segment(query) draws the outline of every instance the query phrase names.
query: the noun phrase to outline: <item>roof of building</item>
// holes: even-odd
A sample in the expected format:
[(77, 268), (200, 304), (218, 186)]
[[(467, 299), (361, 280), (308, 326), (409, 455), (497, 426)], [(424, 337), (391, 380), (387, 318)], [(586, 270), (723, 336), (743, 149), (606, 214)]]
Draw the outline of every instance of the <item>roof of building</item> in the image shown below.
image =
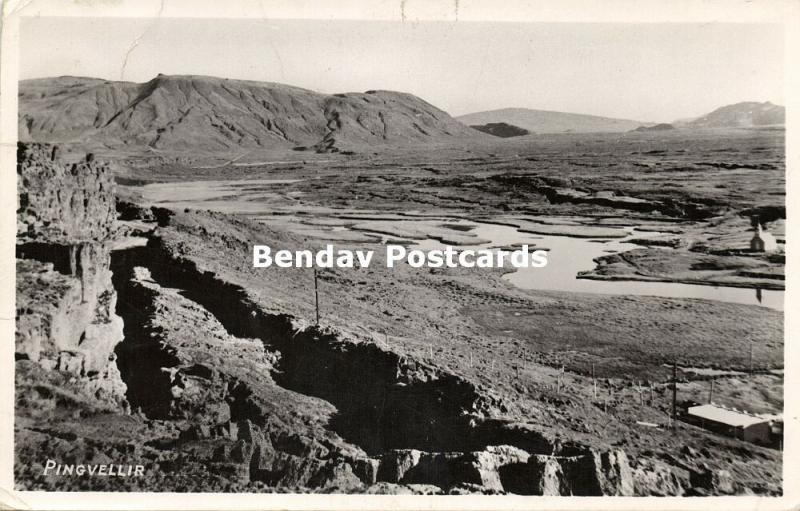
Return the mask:
[(693, 416), (736, 427), (746, 427), (760, 423), (768, 422), (768, 420), (763, 418), (724, 408), (711, 404), (695, 406), (688, 408), (688, 413)]

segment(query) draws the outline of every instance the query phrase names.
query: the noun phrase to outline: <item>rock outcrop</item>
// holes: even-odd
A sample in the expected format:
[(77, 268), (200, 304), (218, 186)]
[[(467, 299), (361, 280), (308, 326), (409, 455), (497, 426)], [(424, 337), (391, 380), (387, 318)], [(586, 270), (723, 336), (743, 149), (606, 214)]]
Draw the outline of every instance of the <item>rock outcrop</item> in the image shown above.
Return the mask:
[(658, 460), (641, 458), (637, 460), (632, 469), (635, 495), (644, 496), (648, 495), (657, 496), (676, 496), (683, 495), (690, 483), (687, 471)]
[(16, 359), (33, 361), (46, 370), (69, 373), (88, 394), (111, 407), (122, 408), (126, 406), (124, 385), (117, 369), (114, 348), (123, 338), (122, 320), (115, 312), (117, 296), (112, 284), (108, 242), (114, 235), (115, 212), (112, 177), (105, 166), (94, 161), (90, 154), (76, 163), (64, 162), (54, 146), (20, 144), (18, 160), (18, 188), (19, 192), (17, 258), (17, 304)]
[(106, 240), (113, 234), (116, 215), (113, 190), (114, 182), (108, 166), (95, 160), (93, 154), (86, 154), (84, 158), (76, 161), (65, 161), (58, 146), (39, 144), (20, 144), (18, 150), (17, 176), (18, 180), (17, 234), (19, 243), (43, 240), (49, 244), (62, 243), (97, 242)]
[(634, 495), (634, 477), (625, 451), (617, 450), (602, 452), (590, 450), (585, 454), (570, 456), (532, 454), (513, 446), (499, 445), (486, 447), (483, 451), (464, 453), (429, 453), (416, 450), (399, 450), (388, 453), (382, 457), (379, 475), (381, 481), (400, 484), (428, 484), (450, 490), (468, 485), (483, 492), (510, 493), (529, 495), (567, 496), (572, 495), (606, 495), (629, 496)]

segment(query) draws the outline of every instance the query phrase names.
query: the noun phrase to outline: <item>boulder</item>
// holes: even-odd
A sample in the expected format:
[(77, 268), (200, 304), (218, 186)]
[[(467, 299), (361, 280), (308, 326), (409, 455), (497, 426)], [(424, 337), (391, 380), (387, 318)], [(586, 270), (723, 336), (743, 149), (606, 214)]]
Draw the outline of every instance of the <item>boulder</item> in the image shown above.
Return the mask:
[(572, 495), (621, 496), (632, 496), (634, 493), (632, 473), (627, 456), (623, 451), (617, 450), (602, 452), (593, 451), (588, 454), (579, 456), (560, 458), (559, 462)]
[(480, 486), (487, 490), (499, 491), (500, 492), (505, 491), (500, 471), (504, 467), (513, 464), (523, 464), (528, 462), (530, 454), (523, 450), (512, 446), (502, 445), (504, 446), (488, 446), (485, 451), (475, 453), (472, 465), (476, 471)]
[(671, 466), (661, 461), (649, 459), (638, 459), (632, 470), (634, 485), (634, 494), (638, 496), (679, 496), (684, 494), (685, 488), (689, 485), (688, 476), (686, 476), (684, 471)]
[(378, 475), (378, 480), (392, 483), (397, 483), (401, 482), (408, 471), (419, 463), (422, 452), (413, 449), (407, 450), (396, 450), (388, 452), (382, 456)]
[(629, 496), (634, 494), (633, 474), (626, 455), (620, 450), (601, 452), (591, 451), (586, 454), (572, 456), (532, 455), (525, 461), (512, 462), (500, 467), (499, 473), (503, 489), (510, 493), (529, 495), (570, 496), (600, 496), (604, 495), (621, 496)]
[(734, 493), (733, 479), (729, 471), (720, 469), (704, 468), (690, 471), (690, 483), (693, 488), (703, 490), (703, 493), (714, 494), (712, 495), (729, 494)]

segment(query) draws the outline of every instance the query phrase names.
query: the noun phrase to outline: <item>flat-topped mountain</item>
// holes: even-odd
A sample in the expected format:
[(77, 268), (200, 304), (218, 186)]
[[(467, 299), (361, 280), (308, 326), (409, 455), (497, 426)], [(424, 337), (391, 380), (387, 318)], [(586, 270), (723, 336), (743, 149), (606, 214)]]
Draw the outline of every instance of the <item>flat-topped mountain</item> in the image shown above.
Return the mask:
[(469, 114), (457, 117), (459, 121), (472, 126), (502, 123), (509, 124), (536, 133), (554, 133), (573, 132), (577, 133), (598, 132), (625, 132), (647, 124), (639, 121), (602, 117), (598, 116), (521, 108), (506, 108)]
[(785, 123), (785, 107), (768, 102), (742, 102), (721, 107), (701, 117), (689, 121), (675, 122), (684, 126), (701, 128), (712, 127), (750, 127), (776, 125), (781, 125)]
[(329, 95), (283, 84), (193, 76), (159, 76), (146, 83), (117, 82), (91, 78), (65, 77), (36, 79), (19, 82), (19, 139), (47, 142), (94, 142), (110, 148), (145, 148), (180, 151), (222, 151), (240, 149), (306, 148), (320, 151), (359, 150), (372, 145), (402, 146), (423, 143), (439, 143), (484, 137), (418, 97), (401, 92), (375, 91)]

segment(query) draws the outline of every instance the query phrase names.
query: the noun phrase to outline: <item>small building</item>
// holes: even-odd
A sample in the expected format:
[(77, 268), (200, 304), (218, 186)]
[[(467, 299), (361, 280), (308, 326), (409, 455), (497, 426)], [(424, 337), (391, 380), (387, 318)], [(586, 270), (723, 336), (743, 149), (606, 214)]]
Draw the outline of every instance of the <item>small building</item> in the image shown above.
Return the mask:
[(755, 222), (755, 231), (750, 243), (750, 247), (751, 251), (760, 252), (775, 252), (778, 248), (777, 241), (771, 233), (763, 230), (762, 226), (759, 222)]
[(704, 428), (715, 432), (750, 442), (762, 444), (769, 444), (771, 437), (771, 425), (769, 419), (726, 408), (713, 404), (705, 404), (687, 408), (687, 415), (691, 422), (695, 423)]

